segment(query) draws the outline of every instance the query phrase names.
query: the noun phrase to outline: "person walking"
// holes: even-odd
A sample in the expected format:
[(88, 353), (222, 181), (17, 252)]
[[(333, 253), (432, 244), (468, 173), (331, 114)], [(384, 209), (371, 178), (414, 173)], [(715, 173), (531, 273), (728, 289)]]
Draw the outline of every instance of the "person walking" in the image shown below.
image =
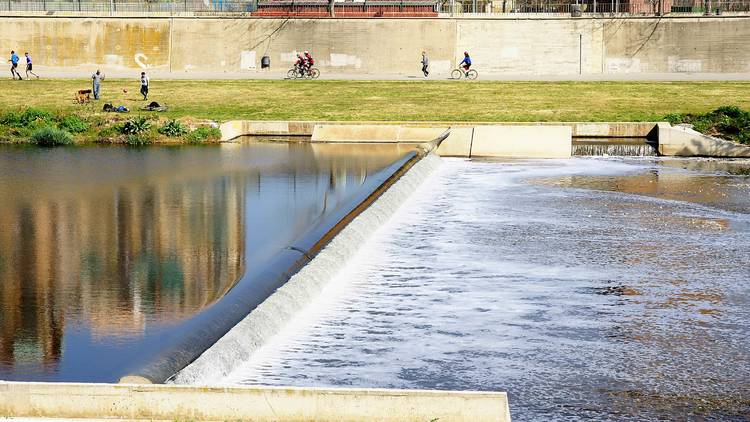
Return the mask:
[(428, 65), (429, 67), (429, 60), (425, 51), (422, 51), (422, 57), (421, 61), (422, 67), (422, 71), (424, 75), (425, 78), (427, 78), (429, 74)]
[(148, 93), (149, 89), (149, 85), (150, 79), (146, 76), (145, 72), (141, 72), (141, 76), (140, 81), (141, 85), (140, 88), (140, 92), (143, 96), (144, 101), (147, 100)]
[(100, 89), (101, 83), (105, 78), (104, 74), (101, 73), (99, 69), (97, 69), (97, 70), (92, 76), (92, 89), (95, 101), (99, 99)]
[(29, 74), (35, 76), (38, 80), (40, 76), (33, 72), (33, 67), (32, 60), (28, 52), (25, 53), (26, 63), (26, 74), (27, 78), (30, 78)]
[(16, 51), (11, 51), (11, 56), (9, 61), (11, 64), (11, 71), (12, 77), (15, 81), (16, 75), (20, 81), (23, 79), (17, 69), (19, 60), (19, 58), (15, 52)]

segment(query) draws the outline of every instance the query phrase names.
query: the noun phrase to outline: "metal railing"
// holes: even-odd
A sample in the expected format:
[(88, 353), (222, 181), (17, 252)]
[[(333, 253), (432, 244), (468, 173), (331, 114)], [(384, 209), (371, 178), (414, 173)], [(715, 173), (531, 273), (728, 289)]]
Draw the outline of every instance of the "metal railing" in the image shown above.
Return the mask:
[[(336, 2), (334, 12), (339, 17), (433, 16), (437, 14), (458, 16), (487, 15), (533, 16), (556, 15), (575, 15), (579, 9), (582, 15), (645, 15), (676, 14), (715, 15), (719, 14), (750, 13), (750, 0), (639, 0), (631, 2), (626, 0), (441, 0), (437, 3), (422, 0), (366, 0)], [(177, 0), (0, 0), (0, 12), (54, 12), (114, 14), (196, 14), (217, 15), (250, 14), (262, 16), (322, 17), (329, 15), (328, 2), (323, 0), (303, 0), (299, 1), (273, 0)]]
[(190, 13), (215, 13), (219, 14), (236, 13), (248, 13), (254, 11), (255, 1), (198, 0), (152, 1), (122, 0), (0, 0), (0, 12), (76, 12), (117, 14), (122, 13), (142, 13), (147, 14), (152, 13), (167, 14)]
[[(334, 17), (381, 17), (402, 16), (422, 17), (437, 16), (437, 5), (436, 1), (412, 0), (367, 0), (359, 1), (335, 2), (334, 7)], [(256, 15), (265, 16), (298, 16), (321, 17), (330, 15), (329, 3), (325, 1), (300, 1), (273, 0), (259, 2), (256, 11)]]
[(575, 15), (579, 10), (581, 14), (626, 15), (642, 16), (647, 15), (676, 14), (719, 15), (726, 13), (750, 13), (750, 0), (734, 0), (730, 1), (712, 0), (673, 1), (669, 0), (642, 0), (638, 2), (632, 2), (620, 0), (573, 0), (562, 2), (558, 0), (446, 0), (438, 5), (438, 11), (442, 14), (463, 16), (510, 15), (525, 15), (532, 16), (555, 15)]

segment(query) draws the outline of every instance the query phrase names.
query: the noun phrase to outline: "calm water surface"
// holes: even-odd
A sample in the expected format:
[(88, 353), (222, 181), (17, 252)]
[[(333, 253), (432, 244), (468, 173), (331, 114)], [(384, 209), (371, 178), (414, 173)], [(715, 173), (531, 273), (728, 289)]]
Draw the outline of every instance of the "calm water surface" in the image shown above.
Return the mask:
[(191, 318), (218, 302), (242, 278), (262, 269), (265, 262), (352, 197), (367, 178), (402, 156), (407, 150), (375, 145), (362, 147), (276, 143), (250, 143), (200, 147), (155, 147), (143, 148), (97, 147), (44, 149), (0, 146), (0, 379), (25, 380), (114, 381), (128, 369), (131, 362), (159, 350), (165, 335), (190, 328)]
[(332, 284), (321, 304), (305, 311), (289, 329), (224, 381), (228, 383), (314, 385), (508, 391), (513, 420), (683, 420), (688, 419), (747, 420), (750, 416), (750, 174), (749, 161), (642, 159), (578, 159), (562, 161), (487, 162), (448, 160), (373, 238)]

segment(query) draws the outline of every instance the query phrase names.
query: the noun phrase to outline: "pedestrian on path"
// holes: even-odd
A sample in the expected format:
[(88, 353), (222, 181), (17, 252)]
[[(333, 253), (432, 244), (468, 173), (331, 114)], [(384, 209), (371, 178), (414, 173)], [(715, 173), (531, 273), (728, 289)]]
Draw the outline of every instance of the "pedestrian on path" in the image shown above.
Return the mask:
[(99, 98), (101, 83), (105, 78), (104, 74), (101, 73), (99, 69), (97, 69), (97, 70), (92, 76), (92, 89), (95, 101), (96, 100), (100, 99)]
[(144, 101), (147, 100), (148, 93), (149, 89), (149, 85), (150, 79), (146, 76), (145, 72), (141, 72), (141, 76), (140, 81), (141, 85), (140, 88), (140, 92), (143, 96)]
[(15, 81), (16, 75), (20, 81), (23, 79), (17, 69), (19, 60), (19, 58), (15, 52), (16, 51), (11, 51), (11, 56), (9, 61), (11, 64), (11, 71), (12, 77)]
[(429, 67), (429, 60), (425, 51), (423, 51), (422, 54), (422, 58), (421, 62), (422, 66), (422, 71), (424, 75), (425, 78), (427, 78), (429, 74), (428, 65)]
[(30, 56), (28, 52), (25, 53), (26, 63), (26, 74), (27, 78), (30, 78), (29, 74), (35, 76), (38, 80), (40, 76), (33, 72), (32, 58)]

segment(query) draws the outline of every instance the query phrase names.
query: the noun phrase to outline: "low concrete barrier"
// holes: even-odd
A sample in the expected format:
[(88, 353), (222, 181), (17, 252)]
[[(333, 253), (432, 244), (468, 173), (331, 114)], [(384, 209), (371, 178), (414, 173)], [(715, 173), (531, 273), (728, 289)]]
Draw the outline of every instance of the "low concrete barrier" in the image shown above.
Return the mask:
[(511, 421), (506, 393), (373, 389), (343, 389), (276, 387), (204, 387), (161, 385), (148, 385), (0, 382), (0, 416), (24, 417), (89, 418), (121, 418), (147, 420), (209, 420), (338, 421), (369, 420), (401, 422), (452, 421), (493, 421), (502, 422)]
[(413, 127), (397, 125), (353, 124), (344, 125), (322, 124), (316, 124), (313, 130), (311, 142), (347, 142), (370, 143), (420, 143), (429, 142), (436, 139), (448, 129), (448, 127)]
[(370, 142), (397, 142), (400, 126), (394, 125), (315, 125), (312, 135), (311, 142), (349, 142), (353, 141), (365, 143)]
[[(574, 137), (615, 138), (639, 138), (646, 137), (656, 128), (657, 122), (537, 122), (533, 123), (523, 122), (505, 122), (501, 123), (489, 122), (371, 122), (367, 121), (357, 122), (315, 121), (244, 121), (239, 120), (227, 122), (221, 125), (222, 141), (228, 141), (243, 136), (271, 136), (275, 135), (294, 136), (312, 136), (314, 127), (335, 125), (340, 126), (399, 126), (411, 129), (438, 128), (452, 127), (453, 129), (468, 128), (480, 125), (525, 126), (533, 125), (544, 126), (570, 126)], [(408, 131), (404, 136), (408, 138)]]
[(450, 132), (447, 138), (441, 142), (436, 152), (439, 156), (467, 157), (471, 157), (471, 147), (474, 131), (474, 127), (459, 127), (455, 128), (451, 128)]
[(657, 122), (573, 122), (571, 123), (556, 123), (556, 125), (570, 125), (572, 129), (572, 137), (578, 137), (611, 138), (646, 138), (657, 124)]
[(470, 157), (498, 157), (521, 158), (569, 158), (572, 153), (572, 130), (570, 126), (478, 126), (474, 128), (470, 152)]
[(316, 123), (309, 121), (258, 121), (236, 120), (223, 123), (220, 128), (222, 134), (221, 141), (228, 141), (242, 136), (267, 135), (300, 136), (308, 136), (312, 134), (313, 128)]
[(735, 158), (750, 157), (750, 147), (705, 135), (684, 126), (677, 126), (673, 127), (668, 123), (658, 123), (658, 131), (659, 153), (662, 155), (673, 156), (698, 156)]

